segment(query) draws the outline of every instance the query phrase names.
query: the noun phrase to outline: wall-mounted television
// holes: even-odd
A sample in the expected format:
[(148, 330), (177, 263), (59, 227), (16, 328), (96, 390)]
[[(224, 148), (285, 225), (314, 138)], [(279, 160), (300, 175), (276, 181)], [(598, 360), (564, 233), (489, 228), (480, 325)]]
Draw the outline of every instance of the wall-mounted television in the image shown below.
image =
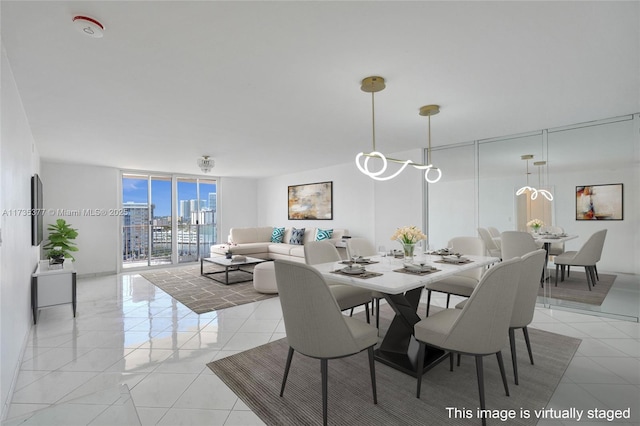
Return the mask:
[(31, 223), (32, 245), (37, 246), (41, 244), (43, 240), (43, 217), (42, 213), (43, 209), (43, 187), (42, 182), (37, 173), (31, 177)]

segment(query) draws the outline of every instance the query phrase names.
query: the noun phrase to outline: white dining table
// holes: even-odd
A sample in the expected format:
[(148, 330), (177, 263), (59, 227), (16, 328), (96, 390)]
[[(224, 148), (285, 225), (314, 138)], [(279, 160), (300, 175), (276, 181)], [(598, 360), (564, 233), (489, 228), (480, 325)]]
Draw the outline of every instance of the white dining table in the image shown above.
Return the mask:
[[(378, 263), (365, 264), (365, 270), (382, 275), (366, 278), (338, 273), (334, 271), (347, 266), (340, 262), (333, 262), (313, 265), (326, 279), (335, 282), (354, 286), (382, 293), (395, 313), (394, 317), (378, 348), (374, 352), (376, 360), (415, 377), (417, 368), (418, 344), (414, 336), (414, 325), (421, 320), (417, 312), (422, 290), (426, 284), (440, 280), (465, 270), (487, 266), (499, 261), (497, 257), (467, 255), (469, 263), (441, 263), (441, 256), (431, 255), (420, 255), (415, 259), (435, 267), (437, 271), (422, 275), (396, 271), (403, 269), (403, 259), (375, 256), (370, 259)], [(428, 347), (425, 353), (425, 365), (424, 372), (443, 360), (447, 355), (443, 350)]]

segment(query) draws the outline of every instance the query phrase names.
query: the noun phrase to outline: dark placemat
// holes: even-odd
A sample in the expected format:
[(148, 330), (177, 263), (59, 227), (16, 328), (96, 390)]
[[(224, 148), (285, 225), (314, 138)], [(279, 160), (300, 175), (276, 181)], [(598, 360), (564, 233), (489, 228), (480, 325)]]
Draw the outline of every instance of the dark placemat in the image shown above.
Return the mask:
[(373, 272), (364, 270), (363, 273), (359, 274), (353, 274), (345, 273), (341, 270), (338, 269), (330, 272), (351, 277), (364, 279), (371, 278), (380, 276), (384, 275), (381, 273)]
[(414, 275), (425, 275), (440, 271), (439, 269), (434, 269), (422, 271), (412, 271), (405, 268), (403, 268), (399, 269), (393, 270), (393, 272), (404, 273)]
[(347, 260), (345, 260), (340, 263), (347, 265), (351, 265), (354, 264), (359, 265), (363, 265), (374, 264), (379, 263), (379, 261), (367, 260), (369, 261), (363, 262), (354, 262)]
[(475, 262), (473, 260), (467, 259), (465, 260), (460, 260), (455, 262), (440, 260), (434, 261), (434, 263), (446, 264), (459, 265)]

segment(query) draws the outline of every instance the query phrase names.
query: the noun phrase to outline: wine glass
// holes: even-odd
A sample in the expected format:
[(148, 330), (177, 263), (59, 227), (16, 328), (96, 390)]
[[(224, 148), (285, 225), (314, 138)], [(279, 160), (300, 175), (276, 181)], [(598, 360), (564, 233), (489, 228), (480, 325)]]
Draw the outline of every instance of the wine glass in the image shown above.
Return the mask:
[(354, 264), (356, 263), (360, 256), (359, 255), (359, 251), (358, 249), (354, 249), (352, 250), (351, 251), (351, 259)]
[(386, 247), (384, 245), (380, 245), (379, 247), (378, 245), (378, 254), (384, 261), (384, 257), (385, 259), (387, 255)]

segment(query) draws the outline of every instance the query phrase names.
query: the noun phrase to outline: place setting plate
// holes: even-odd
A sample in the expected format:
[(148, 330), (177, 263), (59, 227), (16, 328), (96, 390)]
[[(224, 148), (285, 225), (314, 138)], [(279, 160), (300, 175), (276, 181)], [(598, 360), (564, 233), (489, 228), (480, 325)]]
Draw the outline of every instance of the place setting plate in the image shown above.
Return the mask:
[(394, 272), (404, 273), (416, 275), (424, 275), (432, 273), (439, 271), (440, 270), (430, 265), (424, 264), (418, 264), (404, 263), (403, 268), (399, 269), (395, 269)]
[(334, 270), (332, 273), (340, 274), (360, 278), (370, 278), (380, 276), (383, 274), (379, 273), (368, 271), (363, 267), (358, 265), (355, 266), (351, 265), (346, 267)]
[(438, 261), (435, 261), (435, 263), (456, 264), (464, 264), (472, 262), (471, 260), (462, 255), (458, 256), (459, 255), (448, 255), (446, 256), (442, 256), (442, 259)]

